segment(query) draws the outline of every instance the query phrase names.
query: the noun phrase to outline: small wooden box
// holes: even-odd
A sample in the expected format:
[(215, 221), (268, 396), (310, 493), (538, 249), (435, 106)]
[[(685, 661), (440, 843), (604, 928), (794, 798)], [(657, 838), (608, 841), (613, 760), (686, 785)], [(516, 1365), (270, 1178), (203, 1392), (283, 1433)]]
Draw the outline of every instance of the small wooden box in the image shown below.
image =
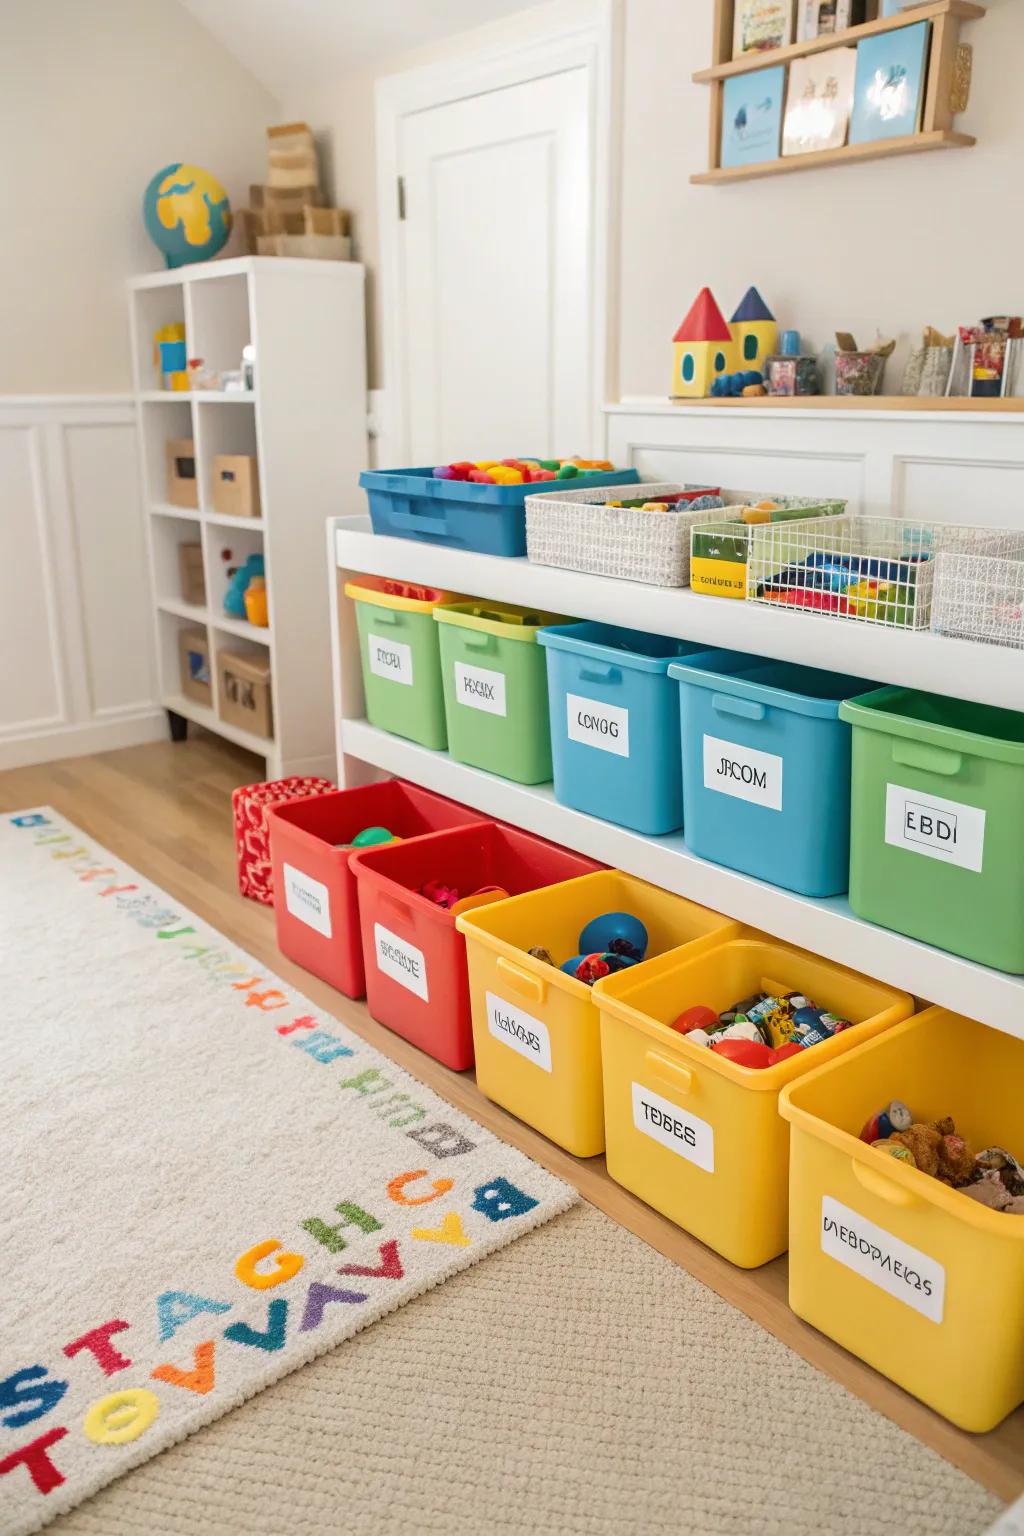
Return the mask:
[(221, 719), (259, 736), (268, 738), (272, 736), (272, 715), (269, 660), (223, 650), (218, 653), (219, 701), (219, 712)]
[(218, 454), (213, 457), (212, 472), (212, 502), (214, 510), (223, 515), (254, 518), (260, 516), (260, 501), (257, 462), (254, 456), (234, 454)]
[(212, 690), (208, 639), (205, 629), (180, 629), (178, 637), (182, 693), (187, 697), (207, 706), (212, 706)]
[(195, 445), (193, 439), (168, 439), (166, 446), (167, 472), (167, 494), (169, 503), (176, 506), (198, 510), (198, 483), (196, 471)]
[(180, 543), (178, 549), (182, 599), (186, 602), (199, 606), (205, 606), (206, 600), (205, 581), (201, 543)]

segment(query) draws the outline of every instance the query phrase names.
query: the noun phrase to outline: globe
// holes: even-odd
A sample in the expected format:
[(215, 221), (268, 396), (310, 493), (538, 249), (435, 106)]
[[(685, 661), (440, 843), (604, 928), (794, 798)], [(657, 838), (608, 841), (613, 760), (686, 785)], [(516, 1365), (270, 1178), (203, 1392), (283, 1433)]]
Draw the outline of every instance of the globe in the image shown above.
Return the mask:
[(230, 234), (232, 219), (228, 198), (222, 185), (206, 170), (189, 163), (172, 163), (157, 173), (147, 186), (143, 201), (143, 213), (146, 230), (163, 255), (169, 269), (210, 259), (222, 249)]

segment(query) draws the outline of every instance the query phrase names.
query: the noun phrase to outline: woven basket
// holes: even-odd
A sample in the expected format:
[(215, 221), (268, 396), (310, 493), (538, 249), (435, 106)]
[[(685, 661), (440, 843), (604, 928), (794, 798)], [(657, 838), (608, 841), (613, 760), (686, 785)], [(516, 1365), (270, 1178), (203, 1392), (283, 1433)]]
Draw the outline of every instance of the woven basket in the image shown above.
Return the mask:
[(720, 489), (726, 508), (691, 511), (645, 511), (641, 508), (607, 507), (608, 500), (654, 499), (700, 488), (672, 483), (644, 483), (531, 495), (525, 501), (528, 560), (535, 563), (666, 587), (689, 586), (691, 528), (731, 520), (729, 506), (743, 506), (770, 498), (785, 507), (812, 503), (812, 498), (769, 497), (763, 492)]
[(687, 586), (689, 578), (689, 530), (695, 524), (723, 514), (721, 509), (652, 512), (633, 507), (612, 508), (605, 505), (608, 500), (652, 499), (695, 489), (674, 483), (643, 483), (529, 496), (525, 503), (528, 559), (534, 563), (668, 587)]

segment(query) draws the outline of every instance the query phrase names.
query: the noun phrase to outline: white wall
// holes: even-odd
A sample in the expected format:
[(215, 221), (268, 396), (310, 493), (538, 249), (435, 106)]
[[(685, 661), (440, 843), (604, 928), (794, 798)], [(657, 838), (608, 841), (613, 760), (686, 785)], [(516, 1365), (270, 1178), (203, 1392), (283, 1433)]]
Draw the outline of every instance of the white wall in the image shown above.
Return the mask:
[[(985, 315), (1024, 310), (1024, 289), (1019, 252), (1024, 230), (1024, 209), (1012, 190), (1024, 143), (1024, 95), (1019, 88), (1019, 64), (1024, 51), (1024, 5), (1018, 0), (993, 0), (986, 18), (964, 26), (962, 38), (975, 46), (971, 104), (956, 126), (977, 136), (977, 147), (810, 171), (718, 188), (690, 186), (687, 177), (707, 164), (708, 87), (690, 83), (690, 74), (710, 63), (712, 0), (626, 0), (621, 277), (621, 393), (664, 394), (668, 387), (671, 336), (700, 286), (710, 284), (728, 316), (750, 283), (755, 283), (782, 324), (801, 330), (816, 348), (833, 339), (836, 329), (850, 330), (861, 343), (876, 333), (915, 338), (929, 322), (947, 331)], [(888, 366), (887, 392), (898, 392), (906, 344)]]
[(220, 178), (235, 208), (246, 202), (249, 182), (264, 179), (266, 126), (279, 118), (279, 105), (175, 0), (4, 0), (0, 53), (0, 201), (5, 213), (0, 252), (0, 292), (3, 296), (3, 344), (0, 348), (0, 394), (100, 393), (131, 388), (125, 278), (163, 263), (144, 231), (141, 208), (143, 190), (156, 170), (175, 160), (195, 160)]
[[(852, 330), (860, 341), (881, 333), (904, 338), (886, 376), (889, 390), (898, 391), (906, 347), (928, 322), (950, 331), (960, 322), (1024, 307), (1019, 255), (1024, 229), (1024, 209), (1013, 191), (1024, 135), (1024, 97), (1016, 80), (1024, 50), (1024, 2), (993, 0), (985, 20), (965, 26), (963, 37), (975, 45), (973, 99), (957, 125), (978, 136), (976, 148), (813, 171), (730, 187), (690, 187), (687, 177), (707, 164), (708, 87), (692, 84), (690, 74), (710, 63), (712, 0), (622, 0), (623, 34), (621, 282), (613, 298), (620, 338), (618, 387), (623, 395), (663, 395), (667, 391), (671, 336), (698, 289), (707, 282), (729, 313), (750, 283), (756, 283), (782, 323), (800, 330), (814, 349), (831, 340), (836, 329)], [(339, 202), (353, 210), (360, 255), (369, 269), (371, 385), (386, 385), (380, 366), (374, 159), (373, 85), (376, 77), (467, 51), (483, 42), (514, 41), (535, 25), (535, 11), (526, 11), (497, 24), (403, 55), (286, 104), (287, 115), (304, 115), (321, 133)]]

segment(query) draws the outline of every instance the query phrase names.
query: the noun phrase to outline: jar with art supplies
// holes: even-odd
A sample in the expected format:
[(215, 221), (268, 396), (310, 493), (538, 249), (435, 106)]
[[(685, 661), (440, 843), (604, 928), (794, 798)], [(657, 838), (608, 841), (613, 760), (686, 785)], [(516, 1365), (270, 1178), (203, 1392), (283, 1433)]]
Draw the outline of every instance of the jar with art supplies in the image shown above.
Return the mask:
[(881, 394), (886, 359), (891, 355), (895, 347), (894, 339), (880, 340), (866, 350), (859, 350), (851, 333), (836, 332), (837, 350), (835, 356), (835, 387), (837, 395), (869, 396)]

